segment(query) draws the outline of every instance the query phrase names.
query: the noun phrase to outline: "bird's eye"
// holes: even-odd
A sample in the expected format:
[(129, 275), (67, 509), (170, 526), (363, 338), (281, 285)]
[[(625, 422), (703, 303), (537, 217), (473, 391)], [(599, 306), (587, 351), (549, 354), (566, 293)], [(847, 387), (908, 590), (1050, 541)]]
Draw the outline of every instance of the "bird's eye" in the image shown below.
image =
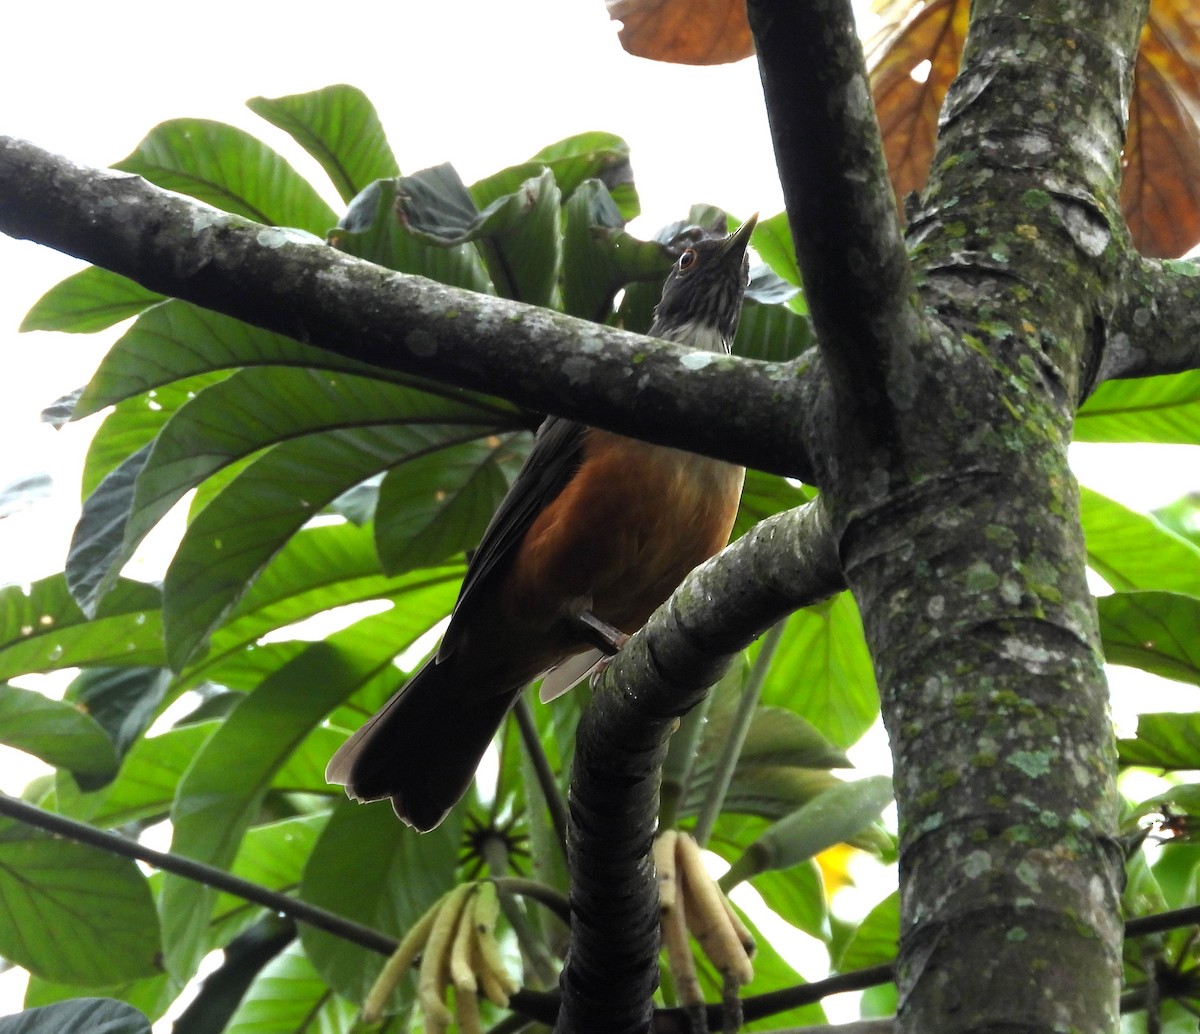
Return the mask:
[(697, 252), (692, 248), (687, 248), (681, 255), (678, 261), (678, 268), (680, 272), (685, 272), (695, 265), (698, 258)]

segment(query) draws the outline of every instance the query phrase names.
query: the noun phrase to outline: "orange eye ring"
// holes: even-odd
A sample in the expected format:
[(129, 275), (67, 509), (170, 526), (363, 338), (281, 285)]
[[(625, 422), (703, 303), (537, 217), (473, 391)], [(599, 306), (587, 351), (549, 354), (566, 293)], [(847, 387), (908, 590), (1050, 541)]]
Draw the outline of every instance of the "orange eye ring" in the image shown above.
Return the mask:
[(694, 266), (698, 258), (697, 252), (692, 248), (687, 248), (680, 256), (678, 263), (678, 268), (680, 272), (685, 272)]

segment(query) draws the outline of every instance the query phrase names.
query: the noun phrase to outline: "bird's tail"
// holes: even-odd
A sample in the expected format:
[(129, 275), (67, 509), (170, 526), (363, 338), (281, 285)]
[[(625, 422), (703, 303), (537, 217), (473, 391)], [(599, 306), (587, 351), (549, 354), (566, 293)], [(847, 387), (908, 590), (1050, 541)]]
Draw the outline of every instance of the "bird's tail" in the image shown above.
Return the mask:
[(432, 658), (407, 683), (334, 754), (325, 771), (327, 782), (345, 785), (349, 796), (362, 802), (390, 798), (398, 818), (423, 832), (434, 828), (465, 793), (490, 742), (516, 698), (520, 689), (482, 698), (464, 694), (455, 677), (453, 656), (439, 663)]

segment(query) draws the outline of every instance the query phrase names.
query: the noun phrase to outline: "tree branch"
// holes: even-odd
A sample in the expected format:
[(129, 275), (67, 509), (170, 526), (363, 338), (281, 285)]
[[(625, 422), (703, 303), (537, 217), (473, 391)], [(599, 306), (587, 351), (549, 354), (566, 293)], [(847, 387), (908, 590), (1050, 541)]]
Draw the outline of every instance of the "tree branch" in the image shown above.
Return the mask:
[(560, 981), (563, 1002), (557, 1029), (575, 1033), (645, 1031), (650, 1025), (658, 973), (658, 903), (651, 848), (656, 822), (661, 767), (676, 719), (698, 703), (737, 652), (792, 609), (829, 596), (843, 585), (837, 552), (819, 501), (769, 519), (692, 574), (615, 658), (578, 727), (569, 809), (568, 846), (571, 874), (572, 915), (570, 953)]
[(756, 46), (778, 169), (809, 308), (835, 392), (837, 433), (863, 441), (869, 452), (893, 442), (890, 412), (895, 402), (894, 381), (905, 374), (925, 334), (914, 302), (915, 288), (888, 177), (862, 49), (849, 0), (797, 3), (792, 0), (749, 0), (748, 14)]
[(570, 417), (591, 425), (813, 482), (798, 414), (813, 411), (806, 379), (796, 374), (808, 364), (773, 364), (715, 355), (699, 363), (690, 349), (492, 296), (486, 296), (391, 271), (340, 252), (299, 231), (266, 227), (158, 188), (135, 176), (80, 166), (23, 141), (0, 136), (0, 231), (92, 262), (155, 290), (358, 360), (506, 398), (537, 411)]
[(1096, 378), (1097, 384), (1107, 380), (1168, 374), (1200, 368), (1200, 265), (1191, 262), (1144, 259), (1130, 270), (1124, 282), (1124, 297), (1109, 326), (1108, 337)]

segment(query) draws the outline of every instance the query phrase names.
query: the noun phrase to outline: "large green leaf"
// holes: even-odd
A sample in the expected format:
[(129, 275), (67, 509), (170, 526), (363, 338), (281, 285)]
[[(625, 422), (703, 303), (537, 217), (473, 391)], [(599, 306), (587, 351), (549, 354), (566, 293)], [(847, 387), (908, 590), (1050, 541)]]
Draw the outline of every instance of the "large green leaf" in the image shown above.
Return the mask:
[(1200, 548), (1165, 527), (1152, 517), (1138, 513), (1094, 491), (1081, 486), (1081, 513), (1087, 544), (1088, 564), (1117, 591), (1140, 590), (1162, 590), (1200, 596)]
[(158, 665), (163, 663), (158, 592), (153, 587), (120, 580), (93, 621), (87, 619), (69, 594), (64, 577), (57, 574), (27, 587), (7, 586), (0, 589), (0, 680), (18, 675), (81, 666), (110, 665)]
[(786, 212), (780, 212), (773, 216), (759, 220), (752, 234), (751, 245), (760, 257), (779, 276), (790, 285), (800, 288), (801, 280), (798, 262)]
[(1143, 714), (1139, 716), (1136, 737), (1118, 740), (1120, 760), (1123, 765), (1139, 765), (1168, 770), (1200, 770), (1200, 712)]
[(674, 260), (666, 245), (658, 241), (640, 241), (624, 230), (625, 219), (605, 185), (598, 180), (587, 180), (564, 203), (562, 291), (563, 311), (599, 323), (609, 319), (616, 293), (632, 281), (649, 281), (660, 287)]
[[(271, 445), (329, 429), (381, 423), (412, 427), (408, 454), (436, 448), (443, 435), (459, 441), (466, 432), (458, 425), (480, 425), (480, 434), (492, 433), (501, 421), (482, 405), (445, 399), (383, 381), (304, 368), (256, 367), (239, 371), (189, 400), (166, 422), (148, 452), (134, 454), (101, 484), (85, 503), (68, 558), (67, 573), (73, 592), (86, 609), (94, 606), (148, 532), (191, 489), (216, 472)], [(308, 447), (319, 453), (323, 443), (314, 439)], [(300, 511), (300, 524), (311, 514)]]
[(478, 251), (472, 243), (448, 247), (430, 243), (417, 237), (398, 216), (400, 195), (397, 179), (381, 179), (367, 186), (351, 203), (346, 213), (330, 236), (330, 243), (347, 253), (400, 272), (425, 276), (436, 281), (486, 294), (496, 294)]
[(526, 450), (509, 438), (491, 435), (416, 457), (389, 471), (381, 484), (375, 516), (375, 538), (380, 562), (389, 574), (437, 563), (475, 547), (513, 478)]
[(785, 478), (750, 469), (747, 471), (738, 513), (731, 536), (731, 541), (739, 538), (762, 520), (776, 513), (802, 505), (814, 497), (814, 492)]
[(249, 464), (193, 519), (168, 571), (164, 589), (164, 623), (169, 661), (177, 671), (190, 660), (264, 566), (306, 522), (351, 485), (404, 460), (440, 446), (473, 438), (478, 428), (446, 428), (439, 438), (434, 426), (353, 427), (280, 443)]
[(50, 699), (40, 693), (0, 682), (0, 742), (38, 757), (52, 766), (95, 776), (105, 776), (116, 770), (117, 758), (113, 743), (98, 722), (88, 714), (69, 703)]
[[(461, 811), (455, 811), (436, 829), (419, 837), (397, 820), (388, 803), (361, 805), (343, 800), (335, 809), (311, 856), (300, 888), (303, 900), (399, 937), (451, 887), (461, 835)], [(354, 1002), (362, 1002), (385, 961), (384, 957), (309, 926), (302, 927), (301, 940), (316, 970), (338, 993)], [(411, 1004), (415, 982), (404, 979), (392, 1000), (392, 1009), (404, 1010)]]
[[(315, 643), (244, 699), (203, 746), (180, 782), (172, 811), (172, 851), (222, 868), (230, 865), (271, 784), (274, 773), (304, 736), (364, 679), (363, 662), (326, 643)], [(168, 872), (164, 877), (161, 904), (167, 969), (180, 983), (190, 978), (208, 948), (207, 931), (216, 891)]]
[(347, 1034), (353, 1026), (357, 1007), (334, 993), (316, 971), (297, 943), (291, 946), (269, 963), (247, 992), (225, 1029), (225, 1034)]
[(891, 962), (897, 957), (899, 936), (899, 892), (892, 892), (872, 909), (847, 943), (837, 961), (837, 970), (843, 972)]
[(159, 667), (132, 666), (86, 669), (72, 681), (63, 698), (94, 719), (107, 734), (116, 749), (118, 756), (122, 756), (150, 725), (168, 689), (169, 673)]
[(788, 708), (806, 719), (835, 745), (846, 748), (857, 740), (875, 720), (878, 710), (878, 696), (873, 667), (865, 642), (858, 610), (850, 594), (846, 593), (792, 615), (778, 646), (763, 691), (763, 702)]
[(58, 804), (63, 813), (103, 828), (111, 828), (135, 822), (156, 821), (166, 817), (174, 800), (181, 776), (219, 725), (216, 721), (181, 726), (154, 736), (139, 739), (124, 758), (116, 778), (101, 790), (82, 794), (69, 792), (61, 778), (58, 784)]
[(765, 902), (777, 915), (815, 938), (828, 941), (830, 934), (825, 889), (817, 863), (810, 859), (783, 871), (762, 873), (754, 878), (753, 885)]
[(110, 474), (117, 469), (139, 450), (149, 445), (173, 413), (200, 391), (228, 376), (231, 371), (214, 371), (157, 387), (144, 394), (117, 403), (95, 432), (88, 447), (81, 486), (83, 500), (91, 495)]
[(27, 313), (20, 327), (21, 331), (45, 330), (78, 333), (90, 333), (102, 330), (140, 313), (148, 307), (163, 300), (163, 296), (150, 291), (133, 281), (97, 266), (91, 266), (64, 279), (44, 294)]
[(1105, 657), (1109, 662), (1142, 669), (1168, 678), (1200, 685), (1200, 638), (1196, 635), (1200, 625), (1200, 599), (1169, 592), (1123, 592), (1097, 599)]
[(172, 300), (144, 314), (105, 356), (77, 404), (74, 417), (82, 417), (131, 397), (139, 396), (183, 379), (249, 366), (294, 366), (362, 374), (398, 382), (409, 380), (402, 375), (351, 360), (182, 301)]
[(306, 93), (271, 99), (257, 96), (246, 103), (258, 115), (290, 134), (325, 170), (344, 201), (349, 201), (375, 179), (398, 176), (399, 168), (374, 107), (362, 91), (353, 86), (338, 84)]
[[(761, 266), (755, 273), (745, 301), (733, 347), (733, 353), (748, 358), (777, 362), (789, 361), (815, 345), (815, 338), (809, 318), (792, 310), (786, 302), (795, 293)], [(757, 284), (758, 290), (752, 293)]]
[(319, 613), (367, 601), (392, 600), (412, 619), (418, 635), (451, 610), (463, 572), (462, 565), (423, 569), (392, 578), (380, 572), (370, 530), (345, 524), (307, 528), (291, 538), (256, 580), (211, 639), (210, 650), (196, 666), (186, 669), (181, 680), (189, 685), (205, 677), (214, 677), (223, 682), (230, 677), (224, 663), (271, 631), (293, 625)]
[(40, 836), (0, 841), (0, 955), (48, 979), (85, 986), (99, 986), (158, 973), (159, 931), (153, 900), (145, 878), (135, 863), (71, 841)]
[(146, 1016), (126, 1003), (104, 998), (79, 998), (28, 1010), (19, 1015), (0, 1018), (0, 1034), (150, 1034), (150, 1023)]
[(480, 249), (488, 273), (498, 295), (546, 307), (553, 299), (560, 262), (559, 205), (562, 196), (552, 172), (546, 168), (523, 182), (513, 192), (495, 199), (481, 212), (453, 167), (445, 163), (398, 180), (401, 219), (418, 238), (443, 246), (453, 247), (475, 242)]
[(616, 204), (622, 218), (626, 221), (634, 219), (640, 212), (640, 203), (633, 181), (628, 144), (619, 136), (599, 131), (591, 131), (568, 137), (542, 149), (530, 159), (530, 164), (545, 165), (551, 169), (564, 197), (570, 197), (585, 180), (598, 179), (603, 183)]
[(232, 126), (204, 119), (174, 119), (156, 126), (131, 154), (113, 167), (137, 174), (163, 188), (186, 194), (226, 211), (264, 224), (299, 228), (322, 237), (336, 223), (336, 216), (315, 189), (282, 157), (253, 136)]
[[(305, 865), (321, 831), (328, 820), (328, 812), (312, 815), (295, 816), (247, 829), (230, 870), (235, 876), (279, 893), (297, 892)], [(213, 942), (225, 944), (262, 917), (262, 907), (233, 894), (220, 893), (214, 901), (210, 937)]]
[(1099, 386), (1079, 410), (1074, 425), (1074, 437), (1080, 441), (1107, 442), (1150, 442), (1166, 444), (1200, 444), (1200, 371), (1191, 370), (1174, 374), (1138, 379), (1109, 380)]

